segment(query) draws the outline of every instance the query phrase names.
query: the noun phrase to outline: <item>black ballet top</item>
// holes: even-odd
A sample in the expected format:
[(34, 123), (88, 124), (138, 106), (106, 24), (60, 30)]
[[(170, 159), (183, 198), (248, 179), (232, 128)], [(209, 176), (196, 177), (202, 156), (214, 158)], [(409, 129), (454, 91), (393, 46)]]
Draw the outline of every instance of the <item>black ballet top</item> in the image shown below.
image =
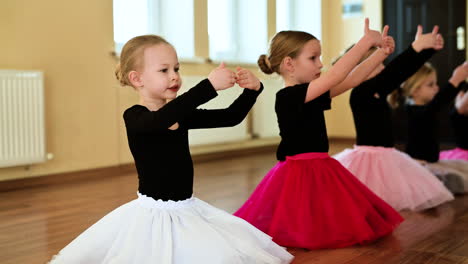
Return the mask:
[(437, 116), (438, 111), (445, 105), (451, 102), (457, 94), (458, 90), (451, 84), (447, 82), (447, 85), (438, 92), (432, 101), (425, 105), (418, 105), (406, 104), (405, 109), (408, 114), (408, 140), (405, 151), (413, 158), (423, 160), (430, 162), (437, 162), (439, 158), (439, 142), (437, 132), (438, 123)]
[(451, 113), (450, 117), (455, 137), (455, 142), (457, 147), (467, 150), (468, 150), (468, 116), (459, 114), (456, 110), (455, 108), (454, 108)]
[(394, 139), (392, 125), (392, 112), (387, 100), (387, 96), (401, 85), (401, 83), (414, 74), (436, 51), (432, 49), (424, 50), (418, 53), (411, 46), (396, 57), (376, 76), (362, 83), (353, 89), (350, 96), (350, 105), (352, 110), (357, 137), (356, 138), (356, 144), (359, 145), (389, 147), (394, 147)]
[(331, 100), (329, 91), (309, 102), (305, 103), (306, 96), (309, 83), (282, 88), (276, 95), (275, 109), (279, 126), (281, 141), (277, 150), (277, 159), (281, 161), (285, 160), (287, 156), (292, 156), (298, 154), (312, 152), (328, 152), (329, 148), (324, 114), (324, 110), (331, 109)]
[[(186, 199), (191, 197), (193, 192), (193, 165), (189, 148), (188, 129), (226, 127), (237, 125), (243, 120), (255, 102), (257, 97), (263, 89), (263, 84), (259, 91), (244, 89), (243, 93), (226, 109), (208, 110), (195, 109), (218, 95), (209, 80), (205, 79), (188, 91), (165, 105), (157, 111), (152, 111), (141, 105), (135, 105), (127, 109), (123, 115), (125, 122), (130, 150), (134, 158), (139, 180), (139, 192), (154, 199), (171, 200), (177, 201)], [(168, 129), (177, 122), (179, 125), (178, 129), (173, 130)]]

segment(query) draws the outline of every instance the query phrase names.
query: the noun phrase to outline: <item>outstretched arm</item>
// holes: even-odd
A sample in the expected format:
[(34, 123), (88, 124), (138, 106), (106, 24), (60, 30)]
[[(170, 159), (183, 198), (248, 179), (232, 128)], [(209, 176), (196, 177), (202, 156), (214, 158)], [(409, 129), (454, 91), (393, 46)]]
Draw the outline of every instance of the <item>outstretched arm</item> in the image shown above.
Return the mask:
[(442, 88), (435, 96), (433, 100), (426, 105), (430, 111), (438, 111), (442, 106), (447, 104), (451, 102), (456, 96), (463, 81), (468, 78), (468, 62), (464, 62), (464, 63), (460, 65), (454, 70), (452, 75), (447, 84), (446, 87)]
[(395, 45), (394, 41), (392, 37), (387, 35), (389, 27), (385, 26), (383, 30), (382, 37), (382, 47), (378, 49), (370, 56), (361, 63), (356, 66), (348, 75), (345, 80), (330, 90), (332, 97), (336, 96), (348, 90), (357, 86), (368, 78), (383, 62), (390, 54), (394, 52)]
[(370, 48), (374, 46), (381, 46), (382, 38), (379, 32), (369, 29), (369, 21), (367, 17), (365, 20), (365, 34), (356, 44), (353, 48), (349, 51), (334, 65), (323, 75), (309, 83), (305, 101), (308, 102), (314, 99), (328, 91), (343, 81), (352, 69), (357, 65), (359, 61)]
[(374, 77), (370, 78), (367, 85), (361, 85), (355, 88), (353, 92), (355, 94), (361, 94), (367, 96), (373, 96), (377, 93), (382, 98), (386, 97), (395, 90), (399, 88), (402, 83), (420, 69), (421, 66), (438, 50), (443, 49), (443, 38), (438, 32), (438, 26), (434, 26), (432, 33), (423, 34), (422, 26), (419, 25), (413, 43), (405, 50), (396, 57), (378, 74)]
[(166, 130), (176, 123), (186, 119), (197, 107), (207, 102), (217, 96), (217, 91), (226, 89), (233, 86), (237, 78), (235, 73), (225, 67), (223, 62), (221, 65), (213, 70), (207, 78), (185, 93), (179, 96), (156, 111), (150, 111), (144, 107), (135, 107), (125, 111), (124, 116), (125, 122), (128, 130), (135, 133)]
[(438, 33), (439, 27), (435, 25), (431, 33), (423, 34), (423, 29), (421, 25), (418, 25), (415, 38), (410, 47), (390, 62), (381, 73), (377, 76), (376, 80), (378, 83), (378, 93), (382, 96), (386, 96), (396, 89), (407, 79), (419, 70), (426, 61), (437, 51), (443, 48), (443, 37)]
[(455, 102), (455, 107), (458, 114), (468, 116), (468, 92), (462, 91), (460, 91), (457, 96)]
[(449, 83), (451, 83), (454, 87), (458, 87), (460, 84), (461, 83), (468, 78), (468, 63), (466, 60), (465, 62), (457, 67), (454, 71), (450, 79), (449, 78)]
[(236, 77), (237, 83), (240, 87), (245, 88), (243, 92), (228, 108), (222, 109), (207, 110), (203, 109), (196, 109), (187, 119), (185, 123), (189, 129), (204, 128), (229, 127), (239, 124), (246, 116), (256, 101), (256, 99), (263, 89), (262, 85), (258, 78), (250, 71), (239, 67), (237, 67)]
[(181, 120), (195, 110), (198, 106), (207, 102), (217, 96), (217, 93), (208, 79), (205, 79), (185, 93), (166, 104), (163, 107), (156, 111), (151, 111), (143, 106), (135, 106), (126, 110), (123, 117), (128, 131), (134, 133), (141, 133), (162, 131), (167, 129), (177, 122)]

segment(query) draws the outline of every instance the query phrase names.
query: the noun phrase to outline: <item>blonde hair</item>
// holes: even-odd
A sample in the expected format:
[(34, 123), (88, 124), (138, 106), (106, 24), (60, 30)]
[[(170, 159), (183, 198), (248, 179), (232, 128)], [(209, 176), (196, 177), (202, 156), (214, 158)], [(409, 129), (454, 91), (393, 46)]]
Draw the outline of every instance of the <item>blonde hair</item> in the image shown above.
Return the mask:
[(410, 97), (413, 92), (421, 86), (425, 79), (433, 73), (436, 73), (436, 69), (429, 63), (425, 63), (419, 70), (405, 81), (401, 86), (401, 87), (391, 93), (388, 97), (388, 101), (393, 108), (399, 107), (399, 102), (404, 98)]
[(280, 74), (280, 67), (283, 60), (286, 57), (296, 58), (299, 54), (303, 47), (308, 41), (318, 39), (314, 36), (306, 32), (298, 31), (281, 31), (276, 34), (272, 39), (270, 43), (269, 54), (268, 56), (264, 54), (260, 55), (258, 60), (258, 64), (263, 73), (270, 74), (275, 72)]
[(122, 51), (120, 55), (119, 62), (116, 67), (115, 72), (115, 76), (122, 86), (132, 86), (132, 85), (127, 75), (132, 71), (140, 69), (143, 64), (143, 53), (145, 49), (150, 46), (163, 44), (172, 45), (161, 37), (156, 35), (142, 35), (133, 38), (128, 41), (123, 47)]

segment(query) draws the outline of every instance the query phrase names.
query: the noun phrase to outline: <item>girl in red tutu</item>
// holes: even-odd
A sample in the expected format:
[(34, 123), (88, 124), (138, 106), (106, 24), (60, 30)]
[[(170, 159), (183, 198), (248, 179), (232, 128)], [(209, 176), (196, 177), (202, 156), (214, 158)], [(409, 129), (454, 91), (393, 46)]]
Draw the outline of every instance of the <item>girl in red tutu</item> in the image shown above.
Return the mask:
[(456, 98), (454, 107), (452, 111), (450, 116), (455, 136), (455, 141), (457, 148), (450, 150), (442, 151), (439, 156), (440, 160), (461, 160), (468, 161), (468, 91), (460, 91)]
[[(422, 27), (418, 26), (415, 40), (407, 49), (389, 63), (386, 68), (381, 63), (374, 73), (369, 76), (367, 80), (353, 89), (350, 98), (350, 104), (353, 114), (357, 137), (356, 146), (352, 149), (346, 149), (334, 157), (372, 191), (397, 210), (405, 209), (418, 211), (433, 207), (453, 199), (453, 196), (445, 186), (425, 168), (406, 154), (394, 148), (391, 107), (387, 101), (387, 96), (420, 68), (435, 52), (443, 48), (443, 40), (436, 25), (431, 33), (422, 34)], [(377, 49), (371, 56), (385, 56), (381, 49)]]
[(362, 67), (354, 68), (364, 54), (373, 46), (380, 46), (387, 41), (386, 35), (369, 29), (366, 18), (365, 34), (353, 48), (325, 74), (321, 76), (322, 64), (320, 60), (321, 52), (320, 42), (310, 34), (298, 31), (284, 31), (277, 33), (271, 42), (269, 56), (261, 55), (258, 62), (262, 71), (268, 74), (277, 73), (283, 78), (286, 87), (277, 92), (275, 107), (280, 130), (281, 142), (277, 150), (278, 163), (264, 178), (247, 201), (235, 214), (273, 237), (274, 241), (283, 246), (305, 248), (309, 249), (342, 247), (369, 242), (390, 233), (403, 219), (394, 209), (374, 194), (338, 162), (327, 154), (329, 148), (323, 111), (330, 109), (331, 98), (358, 84), (352, 74), (362, 70), (367, 71), (376, 68)]

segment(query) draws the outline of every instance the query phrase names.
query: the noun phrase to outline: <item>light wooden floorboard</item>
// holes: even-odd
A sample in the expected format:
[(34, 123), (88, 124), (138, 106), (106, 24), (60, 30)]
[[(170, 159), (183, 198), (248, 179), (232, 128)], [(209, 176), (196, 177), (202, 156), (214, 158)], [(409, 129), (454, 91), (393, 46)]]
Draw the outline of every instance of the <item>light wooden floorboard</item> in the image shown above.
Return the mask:
[[(129, 173), (121, 175), (106, 176), (61, 184), (28, 188), (0, 193), (0, 264), (45, 263), (62, 248), (83, 231), (113, 209), (131, 200), (136, 198), (137, 180), (135, 173)], [(289, 249), (296, 257), (294, 263), (306, 263), (335, 264), (340, 263), (353, 264), (402, 263), (406, 264), (431, 263), (468, 263), (468, 196), (458, 196), (456, 200), (421, 213), (402, 213), (406, 220), (393, 234), (370, 245), (330, 250), (317, 250)], [(274, 152), (268, 152), (227, 159), (199, 162), (195, 163), (195, 195), (208, 203), (232, 213), (245, 201), (261, 179), (276, 162)], [(335, 145), (332, 154), (343, 147)]]

